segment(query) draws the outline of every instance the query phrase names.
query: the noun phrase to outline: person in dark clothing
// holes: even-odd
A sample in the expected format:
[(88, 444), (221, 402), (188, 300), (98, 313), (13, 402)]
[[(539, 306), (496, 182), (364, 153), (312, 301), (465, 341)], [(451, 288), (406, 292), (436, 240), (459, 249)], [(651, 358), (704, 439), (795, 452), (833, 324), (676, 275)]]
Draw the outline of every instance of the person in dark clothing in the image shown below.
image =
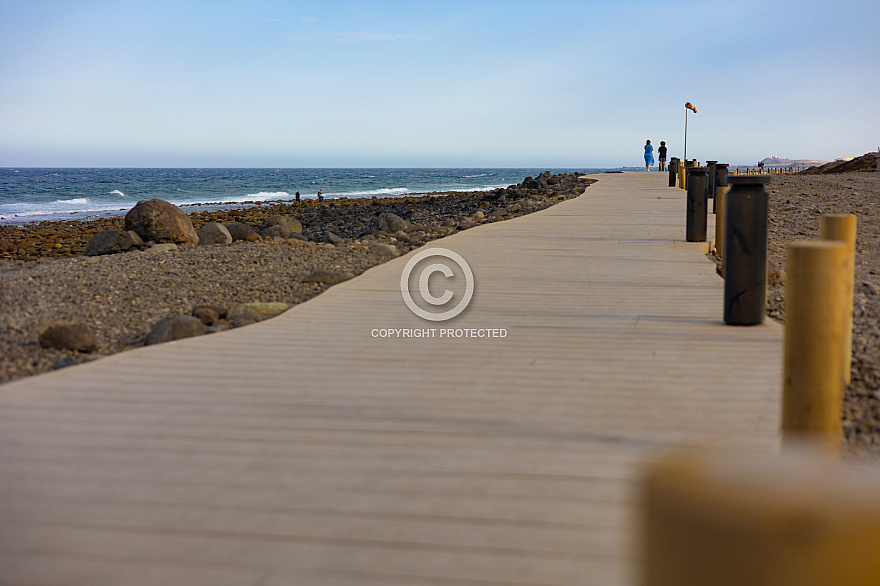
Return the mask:
[(666, 171), (667, 169), (666, 163), (667, 155), (667, 149), (665, 141), (661, 141), (658, 150), (659, 167), (659, 171)]
[(301, 200), (301, 196), (300, 191), (296, 191), (295, 195), (295, 199), (298, 204)]

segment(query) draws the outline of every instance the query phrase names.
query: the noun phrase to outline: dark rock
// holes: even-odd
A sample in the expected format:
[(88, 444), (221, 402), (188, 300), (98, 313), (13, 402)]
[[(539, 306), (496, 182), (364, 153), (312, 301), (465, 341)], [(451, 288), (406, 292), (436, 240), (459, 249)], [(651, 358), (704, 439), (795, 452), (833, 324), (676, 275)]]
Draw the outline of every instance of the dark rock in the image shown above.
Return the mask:
[(129, 232), (120, 230), (103, 230), (94, 235), (86, 245), (83, 254), (86, 256), (96, 256), (101, 255), (114, 254), (127, 251), (135, 245)]
[(328, 231), (325, 236), (326, 241), (334, 245), (338, 245), (343, 244), (344, 240), (333, 232)]
[(292, 239), (305, 242), (309, 242), (308, 238), (303, 235), (300, 233), (292, 232), (294, 233), (290, 233), (288, 239)]
[(194, 309), (192, 313), (193, 317), (200, 319), (203, 324), (207, 326), (211, 326), (220, 319), (219, 314), (211, 308), (207, 307), (199, 307)]
[(218, 223), (208, 223), (197, 232), (199, 245), (216, 245), (229, 244), (234, 240), (225, 225)]
[(228, 311), (226, 307), (215, 305), (205, 304), (204, 304), (193, 307), (193, 312), (194, 317), (196, 311), (202, 309), (209, 309), (213, 311), (221, 318), (226, 318)]
[(193, 245), (198, 244), (198, 236), (189, 218), (180, 208), (160, 199), (152, 199), (138, 202), (125, 216), (125, 229), (135, 231), (144, 241), (167, 242), (184, 245)]
[(233, 241), (250, 241), (250, 236), (258, 236), (254, 230), (249, 226), (240, 222), (231, 222), (229, 223), (225, 223), (224, 225), (231, 236)]
[(81, 324), (72, 323), (70, 324), (57, 324), (49, 327), (40, 334), (39, 339), (41, 347), (82, 352), (91, 352), (97, 349), (97, 343), (94, 334), (88, 326)]
[(173, 316), (159, 321), (153, 327), (147, 337), (145, 343), (147, 345), (152, 345), (185, 338), (201, 335), (206, 333), (206, 327), (200, 319), (192, 316)]

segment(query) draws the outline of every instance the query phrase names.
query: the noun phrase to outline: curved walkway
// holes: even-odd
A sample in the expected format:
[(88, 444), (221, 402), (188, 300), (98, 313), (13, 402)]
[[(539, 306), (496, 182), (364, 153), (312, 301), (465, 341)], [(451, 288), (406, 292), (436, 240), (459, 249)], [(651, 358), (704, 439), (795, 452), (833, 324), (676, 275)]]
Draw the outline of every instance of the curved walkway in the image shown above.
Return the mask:
[[(400, 275), (411, 253), (342, 284), (272, 320), (238, 330), (144, 348), (0, 387), (0, 584), (251, 585), (611, 585), (635, 583), (640, 462), (653, 452), (688, 443), (740, 450), (770, 451), (777, 441), (782, 328), (772, 323), (746, 329), (721, 324), (723, 284), (698, 244), (683, 242), (685, 191), (667, 188), (665, 173), (605, 174), (580, 197), (534, 214), (469, 230), (430, 244), (459, 253), (473, 269), (476, 288), (468, 309), (448, 322), (430, 322), (415, 316), (401, 300)], [(376, 329), (497, 329), (495, 338), (374, 337)]]

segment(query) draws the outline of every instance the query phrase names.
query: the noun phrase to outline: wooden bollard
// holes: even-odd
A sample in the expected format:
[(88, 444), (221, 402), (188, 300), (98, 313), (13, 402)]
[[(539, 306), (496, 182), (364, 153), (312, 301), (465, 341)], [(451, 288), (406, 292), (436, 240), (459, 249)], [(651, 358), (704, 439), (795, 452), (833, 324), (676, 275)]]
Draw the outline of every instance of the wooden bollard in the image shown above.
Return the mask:
[(719, 162), (716, 160), (707, 160), (706, 167), (708, 170), (707, 193), (707, 197), (710, 199), (714, 199), (715, 195), (716, 175), (716, 164)]
[(745, 453), (684, 454), (666, 457), (649, 464), (643, 483), (642, 569), (641, 586), (876, 586), (880, 581), (880, 505), (880, 473), (875, 469), (854, 469), (818, 451), (805, 449), (784, 450), (780, 455)]
[(851, 383), (851, 376), (853, 312), (853, 298), (855, 251), (857, 224), (857, 219), (855, 215), (825, 215), (821, 217), (820, 230), (820, 238), (827, 240), (843, 241), (847, 248), (847, 264), (845, 282), (846, 289), (845, 294), (846, 305), (844, 323), (843, 372), (845, 384)]
[(766, 308), (768, 217), (769, 194), (763, 186), (770, 181), (769, 175), (755, 176), (737, 176), (727, 179), (730, 186), (725, 198), (724, 275), (724, 322), (729, 325), (751, 326), (764, 323)]
[[(728, 183), (728, 164), (724, 163), (716, 163), (715, 168), (715, 185), (714, 189), (716, 190), (720, 187), (727, 187)], [(713, 199), (713, 206), (712, 213), (718, 214), (718, 201), (717, 197)]]
[(730, 187), (716, 186), (715, 199), (716, 206), (715, 225), (715, 245), (716, 255), (722, 259), (722, 263), (721, 276), (724, 277), (724, 257), (723, 253), (724, 247), (725, 221), (725, 212), (726, 194)]
[(787, 263), (785, 334), (783, 373), (782, 433), (784, 442), (806, 436), (825, 443), (831, 450), (838, 450), (840, 445), (843, 378), (842, 353), (846, 287), (847, 253), (845, 244), (839, 241), (794, 242), (788, 246)]
[(687, 172), (686, 221), (686, 242), (704, 242), (707, 238), (707, 211), (708, 169), (704, 167), (689, 167)]

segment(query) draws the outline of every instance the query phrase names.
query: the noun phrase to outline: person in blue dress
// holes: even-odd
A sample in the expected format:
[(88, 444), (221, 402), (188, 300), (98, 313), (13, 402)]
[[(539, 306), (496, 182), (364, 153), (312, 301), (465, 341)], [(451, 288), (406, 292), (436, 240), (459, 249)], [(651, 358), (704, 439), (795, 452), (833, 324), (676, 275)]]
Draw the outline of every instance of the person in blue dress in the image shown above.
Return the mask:
[(653, 147), (650, 140), (647, 140), (644, 149), (645, 149), (644, 156), (646, 167), (646, 171), (650, 173), (650, 168), (654, 163), (653, 151)]

